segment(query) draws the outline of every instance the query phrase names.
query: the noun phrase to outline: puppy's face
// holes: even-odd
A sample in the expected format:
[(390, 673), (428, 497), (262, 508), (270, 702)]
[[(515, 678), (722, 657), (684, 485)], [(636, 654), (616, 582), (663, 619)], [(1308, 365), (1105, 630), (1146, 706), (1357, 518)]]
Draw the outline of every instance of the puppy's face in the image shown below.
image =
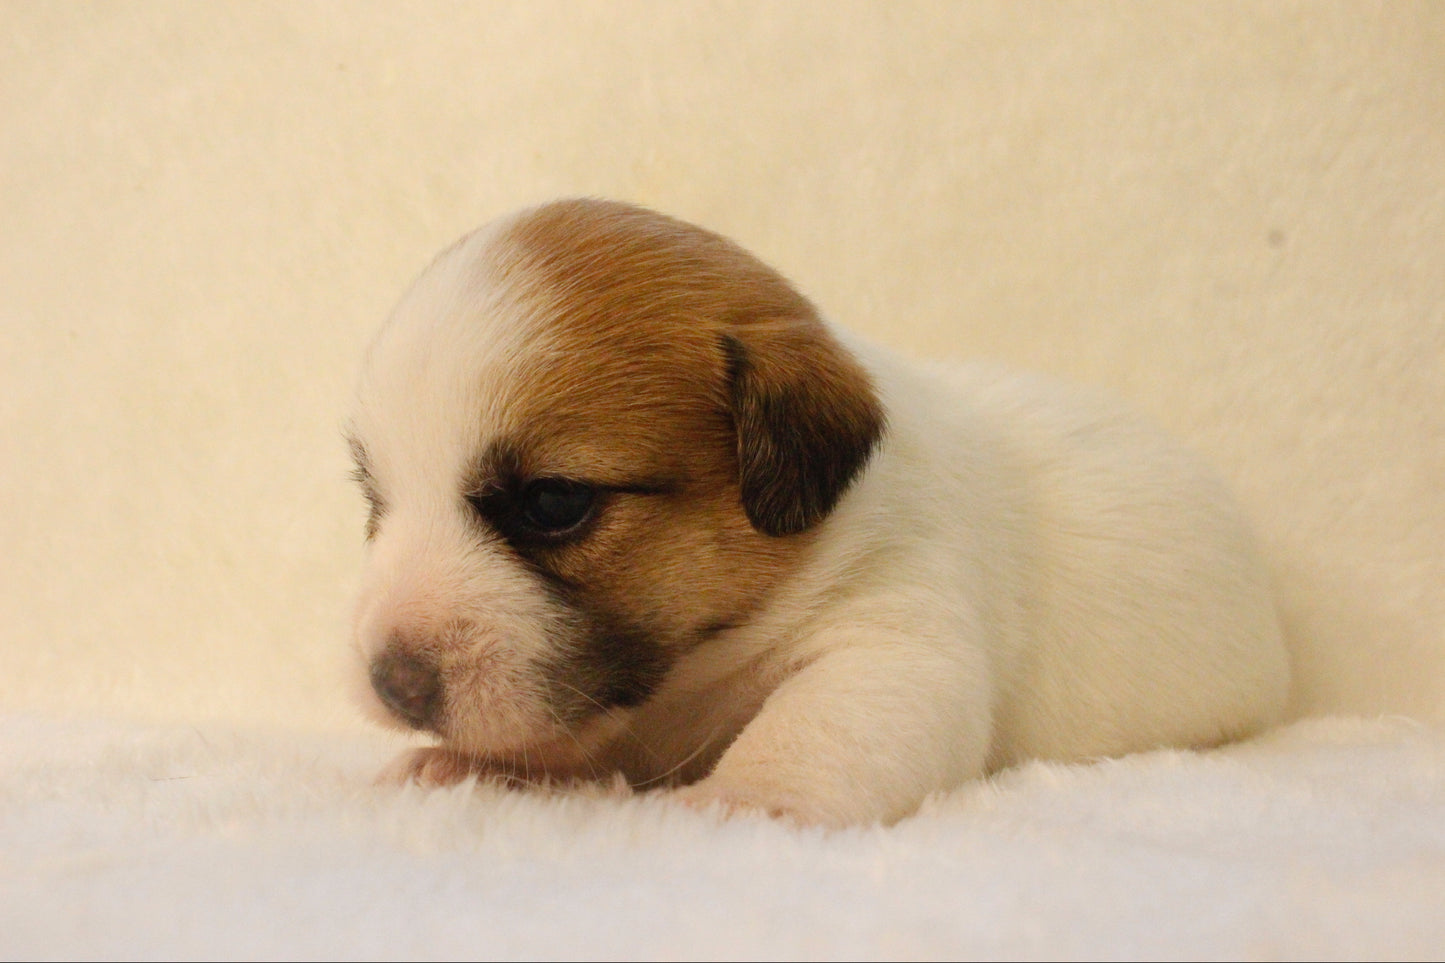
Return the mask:
[(747, 621), (798, 564), (811, 528), (825, 517), (869, 456), (883, 424), (868, 378), (828, 334), (809, 303), (773, 272), (719, 236), (636, 208), (596, 201), (570, 201), (538, 208), (482, 229), (442, 254), (414, 286), (369, 350), (351, 431), (358, 476), (370, 504), (367, 555), (355, 629), (376, 715), (389, 722), (431, 731), (460, 751), (514, 765), (560, 769), (576, 764), (661, 687), (680, 658)]

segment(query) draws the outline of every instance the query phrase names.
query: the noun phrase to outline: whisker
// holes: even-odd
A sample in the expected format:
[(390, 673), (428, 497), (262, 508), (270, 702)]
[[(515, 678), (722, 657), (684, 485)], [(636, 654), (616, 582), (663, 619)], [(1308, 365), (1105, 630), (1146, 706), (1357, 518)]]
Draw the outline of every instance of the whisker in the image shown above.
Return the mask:
[(633, 788), (639, 789), (665, 781), (674, 774), (703, 754), (712, 744), (713, 740), (722, 729), (723, 725), (719, 724), (710, 731), (705, 739), (701, 741), (696, 749), (666, 771), (656, 776), (632, 784)]
[(650, 756), (657, 764), (662, 764), (663, 760), (633, 729), (625, 717), (620, 718), (612, 712), (611, 708), (605, 705), (584, 691), (562, 680), (556, 680), (557, 684), (569, 690), (592, 704), (602, 713), (620, 722), (622, 726), (622, 733), (629, 737), (635, 744)]
[(547, 710), (557, 725), (576, 746), (582, 760), (586, 765), (589, 771), (590, 778), (595, 781), (601, 779), (589, 750), (569, 727), (565, 725), (559, 715), (551, 706), (547, 706)]

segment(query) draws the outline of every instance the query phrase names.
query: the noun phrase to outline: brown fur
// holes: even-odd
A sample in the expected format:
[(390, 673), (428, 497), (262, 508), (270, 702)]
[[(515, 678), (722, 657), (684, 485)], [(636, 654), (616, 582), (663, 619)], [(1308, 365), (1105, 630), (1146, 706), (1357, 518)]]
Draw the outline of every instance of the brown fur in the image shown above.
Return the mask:
[[(571, 201), (547, 206), (520, 219), (498, 239), (500, 276), (524, 289), (523, 300), (548, 319), (511, 382), (506, 408), (530, 472), (662, 490), (658, 495), (619, 494), (589, 537), (554, 553), (546, 562), (558, 576), (583, 587), (583, 598), (675, 644), (700, 641), (710, 628), (740, 622), (794, 564), (806, 540), (769, 537), (802, 532), (830, 508), (875, 440), (882, 418), (865, 375), (827, 336), (812, 305), (777, 274), (722, 237), (657, 214), (611, 202)], [(826, 474), (826, 506), (795, 509), (747, 506), (739, 482), (768, 487), (771, 503), (784, 504), (805, 487), (807, 471)], [(800, 455), (807, 463), (786, 463), (788, 437), (818, 439)], [(850, 464), (832, 466), (832, 452), (851, 446)], [(745, 373), (729, 344), (746, 350)], [(762, 398), (783, 400), (764, 416)], [(749, 520), (772, 512), (766, 525)]]

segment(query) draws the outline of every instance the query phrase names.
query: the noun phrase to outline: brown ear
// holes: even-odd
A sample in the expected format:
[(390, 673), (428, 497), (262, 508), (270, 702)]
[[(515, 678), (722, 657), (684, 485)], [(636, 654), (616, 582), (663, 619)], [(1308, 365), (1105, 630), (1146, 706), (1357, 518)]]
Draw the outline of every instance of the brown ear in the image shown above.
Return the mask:
[(884, 429), (884, 413), (867, 373), (816, 319), (802, 319), (784, 322), (755, 322), (739, 326), (722, 338), (729, 367), (731, 409), (736, 430), (742, 506), (757, 530), (776, 537), (800, 533), (829, 514), (868, 460)]

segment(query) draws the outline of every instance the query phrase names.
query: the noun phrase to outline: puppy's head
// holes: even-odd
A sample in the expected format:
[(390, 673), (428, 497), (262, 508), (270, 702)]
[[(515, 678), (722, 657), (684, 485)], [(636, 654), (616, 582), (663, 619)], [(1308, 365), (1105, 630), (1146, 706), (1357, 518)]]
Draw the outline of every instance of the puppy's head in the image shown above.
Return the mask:
[(866, 374), (831, 336), (811, 305), (774, 272), (720, 236), (642, 209), (600, 201), (566, 201), (523, 212), (472, 234), (438, 257), (408, 293), (367, 354), (351, 431), (358, 476), (370, 505), (367, 557), (355, 622), (376, 716), (434, 733), (463, 752), (534, 765), (562, 765), (603, 738), (661, 685), (678, 658), (747, 620), (795, 566), (814, 526), (825, 518), (867, 460), (882, 431), (882, 412)]

